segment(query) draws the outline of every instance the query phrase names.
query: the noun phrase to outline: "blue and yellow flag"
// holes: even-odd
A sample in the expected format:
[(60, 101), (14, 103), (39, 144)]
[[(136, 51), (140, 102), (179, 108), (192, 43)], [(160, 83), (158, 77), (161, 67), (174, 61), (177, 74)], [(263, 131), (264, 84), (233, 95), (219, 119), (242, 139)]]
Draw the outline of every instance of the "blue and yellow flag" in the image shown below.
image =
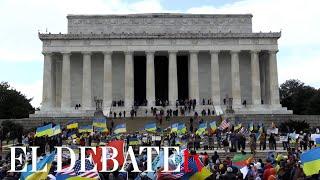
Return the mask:
[(60, 125), (56, 125), (51, 129), (53, 129), (53, 133), (52, 136), (57, 135), (61, 133), (61, 126)]
[(93, 129), (97, 132), (101, 132), (105, 133), (109, 132), (108, 128), (106, 127), (96, 127)]
[(53, 134), (52, 124), (50, 122), (50, 124), (40, 127), (39, 126), (36, 130), (36, 135), (34, 136), (38, 137), (45, 136), (45, 135), (50, 136), (54, 135)]
[(207, 124), (205, 121), (203, 124), (202, 122), (199, 126), (198, 130), (196, 132), (197, 135), (201, 135), (205, 133), (207, 129)]
[(67, 124), (67, 129), (74, 129), (78, 128), (78, 122), (73, 121), (69, 121)]
[(81, 133), (89, 133), (93, 132), (93, 128), (92, 125), (82, 125), (84, 126), (80, 126), (78, 130), (80, 134)]
[(312, 149), (303, 153), (302, 153), (301, 157), (301, 161), (303, 166), (303, 170), (306, 175), (306, 176), (310, 176), (314, 174), (318, 174), (320, 170), (320, 147), (318, 147), (313, 149)]
[(105, 128), (106, 126), (106, 119), (104, 118), (94, 118), (93, 121), (93, 125), (94, 127), (98, 127)]
[(156, 127), (156, 123), (149, 123), (145, 125), (145, 130), (148, 132), (156, 132), (157, 128)]
[(217, 129), (216, 121), (213, 121), (209, 123), (211, 133), (215, 133)]
[[(22, 172), (20, 178), (22, 180), (30, 180), (43, 179), (47, 179), (48, 174), (51, 168), (52, 162), (53, 161), (55, 156), (55, 152), (52, 153), (44, 157), (41, 161), (37, 163), (37, 170), (38, 172), (31, 172), (32, 168), (32, 166), (30, 163), (27, 167), (27, 171), (26, 172)], [(41, 171), (43, 171), (44, 172), (39, 172)]]
[(178, 127), (177, 133), (180, 134), (185, 134), (187, 131), (187, 127), (186, 129), (185, 123), (180, 123), (179, 122)]
[(115, 127), (114, 132), (116, 134), (122, 133), (126, 133), (126, 125), (124, 122), (123, 124), (119, 124)]
[(179, 123), (174, 123), (176, 124), (172, 124), (171, 127), (171, 133), (179, 131), (178, 130)]

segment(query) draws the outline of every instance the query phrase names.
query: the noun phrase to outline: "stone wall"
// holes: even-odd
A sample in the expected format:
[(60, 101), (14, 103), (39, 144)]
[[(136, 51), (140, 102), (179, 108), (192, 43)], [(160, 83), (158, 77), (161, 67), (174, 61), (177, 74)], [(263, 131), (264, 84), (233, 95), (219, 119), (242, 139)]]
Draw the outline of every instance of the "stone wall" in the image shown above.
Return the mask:
[(229, 31), (241, 33), (245, 32), (248, 33), (252, 32), (252, 15), (248, 14), (238, 15), (219, 15), (179, 14), (169, 14), (164, 13), (160, 14), (145, 14), (123, 15), (71, 15), (67, 16), (68, 20), (68, 33), (77, 34), (81, 33), (85, 34), (96, 33), (98, 34), (103, 33), (144, 33), (142, 32), (151, 33), (174, 33), (183, 32), (181, 33), (191, 32), (195, 33), (199, 32), (203, 33), (212, 32), (229, 32)]
[[(264, 123), (265, 127), (270, 127), (272, 122), (279, 124), (282, 122), (289, 120), (297, 120), (301, 121), (304, 120), (309, 123), (311, 127), (315, 127), (320, 126), (320, 115), (237, 115), (231, 119), (237, 119), (245, 126), (253, 121), (257, 124), (260, 122)], [(89, 118), (54, 118), (56, 119), (48, 118), (29, 118), (27, 119), (10, 119), (10, 120), (23, 125), (27, 129), (34, 128), (39, 126), (45, 122), (54, 122), (63, 126), (65, 126), (68, 121), (72, 119), (77, 121), (81, 124), (90, 124), (93, 120)], [(129, 132), (137, 131), (142, 129), (146, 123), (155, 121), (153, 117), (138, 117), (133, 119), (129, 118), (123, 119), (114, 119), (115, 125), (120, 124), (126, 122), (127, 128)], [(169, 121), (163, 121), (162, 128), (166, 128), (172, 124), (176, 122), (185, 122), (188, 128), (189, 126), (189, 121), (190, 117), (175, 117)], [(206, 121), (210, 121), (215, 120), (220, 123), (221, 118), (216, 116), (207, 116), (202, 118)], [(111, 119), (108, 119), (108, 126), (110, 126)], [(0, 125), (4, 119), (0, 119)]]

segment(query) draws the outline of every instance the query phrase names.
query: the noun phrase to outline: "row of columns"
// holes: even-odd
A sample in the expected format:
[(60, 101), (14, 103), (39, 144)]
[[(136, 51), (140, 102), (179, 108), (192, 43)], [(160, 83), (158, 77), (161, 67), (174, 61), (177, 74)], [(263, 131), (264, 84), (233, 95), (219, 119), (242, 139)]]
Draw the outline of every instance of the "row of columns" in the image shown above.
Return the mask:
[[(53, 92), (54, 85), (53, 72), (53, 62), (51, 53), (44, 53), (43, 96), (42, 105), (42, 109), (50, 108), (54, 107), (54, 100), (55, 96)], [(82, 108), (88, 110), (92, 108), (91, 75), (91, 52), (82, 52), (83, 56), (83, 73), (82, 96)], [(63, 61), (62, 68), (62, 80), (61, 109), (67, 109), (71, 107), (70, 66), (70, 52), (62, 52)], [(177, 58), (177, 51), (169, 51), (168, 90), (169, 101), (173, 106), (178, 98)], [(112, 52), (107, 50), (104, 55), (103, 101), (104, 107), (110, 107), (112, 100)], [(241, 105), (241, 91), (240, 82), (239, 59), (239, 51), (231, 51), (231, 81), (233, 105)], [(133, 52), (125, 52), (125, 104), (130, 107), (133, 103), (134, 97), (134, 89)], [(261, 104), (259, 58), (259, 51), (253, 50), (251, 53), (251, 58), (252, 104), (256, 105)], [(270, 81), (269, 89), (270, 93), (270, 104), (279, 104), (279, 99), (276, 51), (269, 51), (269, 68), (268, 77)], [(199, 100), (198, 58), (198, 51), (190, 51), (189, 72), (189, 98)], [(154, 51), (146, 51), (146, 96), (149, 103), (155, 102), (155, 88)], [(220, 87), (218, 51), (210, 51), (211, 59), (211, 91), (213, 104), (220, 105)]]

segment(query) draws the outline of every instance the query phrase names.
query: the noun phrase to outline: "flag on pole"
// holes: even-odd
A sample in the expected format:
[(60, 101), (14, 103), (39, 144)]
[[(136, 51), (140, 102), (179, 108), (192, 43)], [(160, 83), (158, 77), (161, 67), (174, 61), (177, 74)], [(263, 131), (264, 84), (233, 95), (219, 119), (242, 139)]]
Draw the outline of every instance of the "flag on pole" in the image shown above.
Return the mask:
[(180, 123), (179, 122), (178, 129), (177, 133), (180, 134), (185, 134), (187, 131), (185, 124), (186, 123)]
[(106, 119), (104, 118), (94, 118), (93, 121), (93, 125), (94, 127), (98, 127), (105, 128), (106, 126)]
[(107, 127), (94, 127), (94, 131), (97, 132), (108, 133), (109, 131)]
[(227, 121), (229, 120), (227, 120), (226, 119), (222, 121), (219, 127), (220, 130), (225, 130), (223, 129), (229, 128), (230, 124), (231, 123)]
[(156, 129), (156, 123), (149, 123), (145, 125), (145, 130), (148, 132), (156, 132), (157, 127)]
[(211, 127), (209, 129), (211, 133), (215, 133), (217, 129), (216, 121), (213, 121), (209, 123), (209, 127)]
[(201, 123), (199, 126), (198, 130), (196, 132), (197, 135), (201, 135), (205, 133), (207, 128), (207, 123), (205, 122), (206, 123)]
[(178, 130), (179, 123), (175, 123), (171, 125), (171, 133), (179, 131)]
[(60, 125), (56, 125), (51, 129), (53, 129), (53, 133), (52, 136), (57, 135), (61, 133), (61, 126)]
[(35, 136), (37, 137), (46, 136), (44, 135), (50, 136), (54, 135), (53, 134), (52, 124), (50, 122), (50, 124), (40, 127), (39, 126), (36, 130), (36, 132)]
[(73, 121), (69, 121), (67, 124), (67, 129), (74, 129), (78, 128), (78, 122)]
[(84, 126), (80, 126), (78, 130), (79, 130), (79, 133), (89, 133), (93, 132), (93, 128), (92, 125), (82, 125)]
[(122, 133), (126, 133), (126, 125), (124, 122), (123, 124), (119, 124), (115, 127), (114, 132), (116, 134)]

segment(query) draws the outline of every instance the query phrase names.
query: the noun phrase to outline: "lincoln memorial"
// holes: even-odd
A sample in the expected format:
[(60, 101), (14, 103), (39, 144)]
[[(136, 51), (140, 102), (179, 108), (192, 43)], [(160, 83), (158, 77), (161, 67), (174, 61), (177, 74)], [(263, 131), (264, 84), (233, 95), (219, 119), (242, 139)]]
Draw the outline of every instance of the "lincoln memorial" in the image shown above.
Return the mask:
[(281, 106), (279, 99), (278, 74), (277, 65), (278, 40), (281, 36), (281, 32), (252, 32), (252, 14), (180, 14), (162, 13), (160, 14), (99, 15), (67, 15), (68, 29), (67, 34), (39, 33), (39, 37), (43, 45), (44, 68), (43, 79), (43, 96), (41, 108), (34, 116), (44, 117), (91, 116), (96, 109), (98, 99), (101, 103), (101, 107), (105, 114), (111, 111), (129, 111), (135, 104), (141, 112), (154, 107), (159, 107), (175, 109), (179, 102), (189, 99), (196, 99), (198, 114), (204, 108), (224, 113), (229, 104), (236, 114), (287, 114), (292, 112)]

